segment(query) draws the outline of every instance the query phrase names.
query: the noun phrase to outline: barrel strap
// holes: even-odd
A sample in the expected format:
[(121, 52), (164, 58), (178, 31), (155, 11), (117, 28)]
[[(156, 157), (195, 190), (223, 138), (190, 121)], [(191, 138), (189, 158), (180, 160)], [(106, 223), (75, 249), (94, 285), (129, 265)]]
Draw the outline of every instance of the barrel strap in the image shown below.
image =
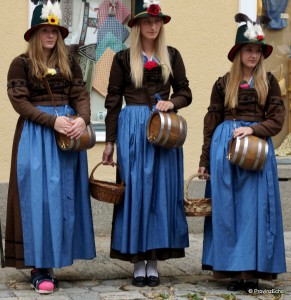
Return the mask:
[(233, 117), (234, 120), (236, 120), (236, 108), (231, 108), (231, 113)]
[(150, 110), (152, 110), (152, 105), (150, 97), (149, 91), (147, 86), (144, 86), (144, 90), (146, 97), (148, 101), (148, 105)]
[(233, 129), (236, 129), (236, 108), (231, 108), (231, 113), (233, 117)]
[(58, 116), (58, 115), (55, 102), (52, 94), (51, 89), (46, 77), (44, 77), (43, 80), (49, 95), (51, 101), (53, 105), (57, 116)]

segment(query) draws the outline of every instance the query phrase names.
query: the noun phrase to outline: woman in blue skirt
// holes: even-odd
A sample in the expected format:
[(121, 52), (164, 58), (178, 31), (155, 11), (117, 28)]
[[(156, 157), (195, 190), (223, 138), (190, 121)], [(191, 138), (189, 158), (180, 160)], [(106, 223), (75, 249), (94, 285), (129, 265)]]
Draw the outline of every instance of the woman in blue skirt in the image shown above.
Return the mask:
[[(81, 69), (75, 60), (68, 54), (63, 39), (67, 37), (69, 31), (64, 27), (59, 25), (61, 11), (57, 0), (53, 5), (49, 0), (46, 5), (40, 5), (35, 8), (30, 29), (25, 33), (24, 37), (28, 44), (27, 52), (15, 58), (11, 63), (8, 74), (8, 96), (16, 112), (20, 115), (17, 125), (13, 144), (11, 170), (8, 195), (5, 246), (5, 262), (7, 267), (26, 268), (32, 268), (31, 275), (31, 283), (36, 292), (44, 294), (52, 293), (57, 286), (57, 282), (51, 268), (60, 268), (71, 265), (75, 259), (91, 259), (95, 257), (95, 247), (89, 190), (88, 177), (87, 156), (86, 151), (76, 152), (64, 152), (57, 145), (54, 131), (65, 134), (73, 139), (78, 139), (90, 121), (90, 101), (89, 96), (84, 86)], [(45, 76), (52, 93), (55, 105), (51, 101), (48, 90), (44, 81)], [(77, 115), (77, 119), (71, 120), (67, 115)]]
[[(150, 1), (135, 1), (135, 15), (127, 24), (132, 28), (131, 35), (131, 47), (116, 54), (113, 60), (105, 106), (108, 110), (106, 120), (106, 144), (103, 156), (103, 164), (112, 164), (113, 160), (114, 144), (116, 142), (118, 163), (120, 168), (120, 175), (126, 186), (124, 201), (115, 208), (113, 223), (111, 251), (111, 257), (132, 262), (134, 266), (132, 283), (136, 286), (156, 286), (160, 283), (157, 267), (157, 260), (183, 257), (185, 253), (184, 248), (189, 246), (188, 235), (188, 229), (183, 204), (183, 153), (182, 148), (167, 149), (155, 146), (147, 141), (146, 132), (147, 121), (150, 117), (152, 108), (161, 111), (177, 110), (187, 106), (191, 103), (192, 97), (186, 76), (185, 69), (180, 53), (174, 48), (165, 46), (164, 25), (170, 21), (170, 17), (163, 14), (157, 0), (152, 5)], [(122, 110), (123, 98), (126, 105)], [(169, 95), (171, 86), (174, 92)], [(156, 98), (162, 99), (156, 104)]]
[[(211, 178), (207, 186), (207, 192), (211, 190), (212, 206), (212, 217), (205, 218), (205, 226), (202, 263), (204, 269), (213, 270), (216, 278), (231, 278), (227, 289), (233, 291), (243, 289), (247, 291), (257, 288), (259, 278), (270, 280), (280, 273), (286, 272), (282, 218), (276, 161), (272, 141), (270, 137), (276, 135), (282, 128), (284, 122), (285, 110), (278, 83), (273, 74), (264, 72), (263, 61), (271, 54), (273, 47), (265, 43), (264, 34), (260, 25), (253, 22), (245, 15), (237, 14), (234, 20), (245, 23), (237, 29), (236, 42), (227, 56), (233, 64), (230, 72), (217, 80), (213, 86), (210, 105), (204, 120), (204, 142), (198, 171), (201, 179), (208, 179), (211, 173)], [(227, 159), (230, 140), (237, 137), (241, 139), (251, 135), (266, 139), (269, 149), (265, 163), (262, 169), (258, 171), (245, 170), (233, 164)]]

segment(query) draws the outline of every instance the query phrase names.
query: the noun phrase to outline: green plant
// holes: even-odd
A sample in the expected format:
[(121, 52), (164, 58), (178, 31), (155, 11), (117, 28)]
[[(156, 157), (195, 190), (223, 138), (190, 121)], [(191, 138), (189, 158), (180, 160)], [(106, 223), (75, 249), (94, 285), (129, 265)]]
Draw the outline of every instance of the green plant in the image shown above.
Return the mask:
[(169, 295), (168, 294), (164, 294), (160, 293), (158, 296), (159, 298), (164, 299), (168, 299), (169, 297)]
[(237, 299), (235, 295), (233, 294), (223, 294), (219, 295), (219, 296), (226, 300), (236, 300)]
[(189, 300), (203, 300), (203, 298), (201, 298), (195, 294), (188, 293), (187, 295), (181, 296), (187, 298)]

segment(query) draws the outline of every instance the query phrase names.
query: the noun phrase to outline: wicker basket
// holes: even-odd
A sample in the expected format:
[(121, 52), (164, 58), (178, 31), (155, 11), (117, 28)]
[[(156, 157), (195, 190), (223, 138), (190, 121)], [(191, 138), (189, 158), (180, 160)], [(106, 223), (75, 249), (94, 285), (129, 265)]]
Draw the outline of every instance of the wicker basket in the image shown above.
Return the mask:
[(190, 199), (188, 193), (189, 185), (192, 180), (194, 178), (199, 176), (199, 172), (195, 174), (191, 175), (188, 179), (185, 185), (185, 190), (184, 205), (186, 216), (211, 216), (212, 212), (211, 205), (211, 199), (209, 198), (204, 198)]
[[(120, 184), (109, 182), (94, 179), (93, 175), (98, 166), (102, 165), (102, 161), (94, 167), (92, 171), (89, 179), (90, 185), (90, 190), (91, 196), (97, 200), (104, 202), (111, 203), (116, 205), (120, 203), (123, 199), (124, 197), (125, 185), (122, 181), (121, 184)], [(113, 166), (117, 166), (116, 162)]]

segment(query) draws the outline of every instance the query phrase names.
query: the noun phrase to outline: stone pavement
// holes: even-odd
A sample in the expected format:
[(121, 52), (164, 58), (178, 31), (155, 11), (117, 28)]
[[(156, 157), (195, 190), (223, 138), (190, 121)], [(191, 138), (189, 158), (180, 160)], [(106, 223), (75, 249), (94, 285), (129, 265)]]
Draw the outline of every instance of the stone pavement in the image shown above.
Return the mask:
[(161, 285), (154, 288), (138, 288), (131, 285), (132, 267), (128, 262), (110, 259), (109, 255), (110, 235), (96, 236), (97, 258), (91, 261), (77, 261), (73, 266), (54, 271), (60, 282), (58, 291), (50, 295), (39, 295), (32, 290), (29, 283), (30, 270), (16, 270), (12, 268), (0, 268), (0, 298), (8, 300), (41, 300), (133, 300), (148, 299), (161, 300), (165, 299), (174, 300), (216, 300), (220, 299), (237, 300), (272, 299), (291, 299), (291, 231), (285, 233), (285, 243), (288, 273), (279, 275), (277, 280), (271, 283), (263, 281), (259, 282), (259, 292), (249, 295), (242, 291), (238, 292), (230, 292), (226, 290), (227, 281), (214, 281), (210, 272), (201, 270), (202, 233), (190, 233), (190, 247), (186, 249), (186, 258), (167, 260), (158, 264), (161, 281)]

